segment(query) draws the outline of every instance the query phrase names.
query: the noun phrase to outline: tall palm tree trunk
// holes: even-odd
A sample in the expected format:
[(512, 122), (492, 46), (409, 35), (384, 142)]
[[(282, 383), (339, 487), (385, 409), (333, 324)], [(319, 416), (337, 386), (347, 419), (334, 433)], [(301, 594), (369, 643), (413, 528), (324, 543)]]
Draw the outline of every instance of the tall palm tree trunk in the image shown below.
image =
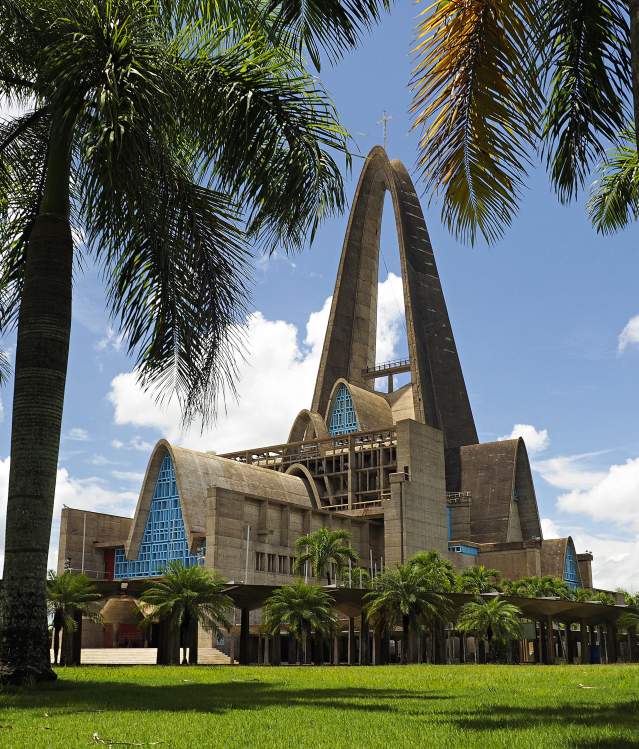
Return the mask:
[(18, 326), (12, 420), (11, 451), (2, 596), (0, 600), (0, 682), (19, 683), (56, 679), (50, 661), (46, 597), (46, 574), (54, 499), (71, 324), (72, 267), (73, 247), (69, 218), (69, 129), (60, 128), (51, 137), (44, 197), (40, 214), (35, 220), (28, 246)]
[(629, 0), (630, 29), (631, 37), (631, 56), (633, 95), (634, 117), (635, 133), (637, 148), (639, 152), (639, 0)]
[(54, 664), (57, 665), (59, 661), (60, 643), (61, 626), (55, 623), (54, 622), (53, 631), (53, 646), (54, 660)]
[(412, 662), (413, 655), (412, 650), (413, 650), (411, 640), (410, 623), (408, 615), (402, 615), (402, 632), (403, 636), (402, 651), (402, 663)]

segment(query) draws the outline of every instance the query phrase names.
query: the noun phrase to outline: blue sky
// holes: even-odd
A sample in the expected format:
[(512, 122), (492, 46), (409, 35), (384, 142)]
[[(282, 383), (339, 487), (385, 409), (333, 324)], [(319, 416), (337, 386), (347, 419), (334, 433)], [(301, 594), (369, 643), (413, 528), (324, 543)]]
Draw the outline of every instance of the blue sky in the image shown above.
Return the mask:
[[(533, 172), (518, 216), (503, 240), (494, 246), (461, 247), (439, 223), (439, 205), (423, 203), (481, 441), (521, 433), (527, 438), (546, 535), (573, 533), (579, 550), (594, 550), (596, 585), (638, 587), (634, 574), (639, 558), (639, 441), (637, 395), (639, 367), (639, 319), (639, 258), (636, 226), (614, 237), (597, 237), (586, 218), (582, 200), (570, 207), (559, 206), (542, 168)], [(295, 412), (308, 406), (347, 218), (347, 214), (325, 223), (311, 248), (291, 257), (256, 258), (248, 359), (242, 367), (239, 404), (230, 403), (217, 425), (203, 435), (195, 428), (182, 432), (176, 407), (159, 408), (138, 390), (116, 331), (109, 330), (101, 281), (89, 266), (77, 280), (56, 513), (63, 504), (131, 515), (151, 445), (162, 435), (196, 448), (221, 451), (284, 441)], [(321, 75), (354, 139), (353, 149), (363, 156), (383, 138), (379, 121), (384, 109), (390, 114), (388, 152), (414, 170), (417, 136), (410, 132), (410, 50), (414, 32), (416, 7), (402, 2), (357, 51), (335, 67), (323, 69)], [(401, 287), (395, 275), (399, 272), (392, 216), (386, 216), (383, 228), (382, 299), (383, 351), (399, 357), (406, 352), (399, 316)], [(5, 503), (9, 448), (11, 388), (0, 394), (5, 411), (0, 426), (0, 497)], [(346, 187), (351, 198), (362, 163), (357, 157)]]

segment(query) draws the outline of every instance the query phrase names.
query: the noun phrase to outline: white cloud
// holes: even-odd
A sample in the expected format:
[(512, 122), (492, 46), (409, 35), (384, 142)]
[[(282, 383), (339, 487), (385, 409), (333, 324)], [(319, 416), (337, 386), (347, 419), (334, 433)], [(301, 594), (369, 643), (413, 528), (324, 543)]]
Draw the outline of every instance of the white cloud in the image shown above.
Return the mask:
[(135, 435), (134, 437), (126, 442), (117, 439), (111, 440), (111, 446), (115, 449), (130, 449), (143, 452), (147, 452), (151, 450), (153, 446), (153, 444), (141, 438), (139, 435)]
[(552, 538), (572, 536), (578, 554), (590, 550), (593, 554), (593, 583), (594, 587), (612, 590), (622, 587), (632, 592), (638, 591), (639, 587), (636, 571), (639, 566), (639, 535), (629, 539), (623, 540), (603, 534), (599, 535), (580, 528), (565, 528), (549, 518), (543, 518), (541, 521), (544, 538)]
[(400, 342), (405, 336), (405, 317), (402, 278), (393, 273), (389, 272), (386, 280), (378, 285), (378, 306), (377, 327), (376, 358), (378, 363), (390, 361), (396, 358), (398, 354), (397, 347)]
[(0, 97), (0, 118), (9, 118), (21, 115), (26, 111), (25, 107), (9, 101), (6, 97)]
[(558, 508), (565, 512), (584, 514), (598, 521), (608, 521), (627, 529), (639, 530), (639, 458), (629, 459), (623, 464), (611, 465), (601, 477), (589, 487), (575, 488), (571, 491), (558, 497), (557, 502)]
[(561, 538), (561, 532), (559, 526), (555, 522), (555, 521), (549, 518), (542, 518), (540, 522), (543, 536), (544, 540), (545, 539)]
[(538, 429), (532, 425), (526, 424), (515, 424), (510, 434), (497, 438), (500, 440), (507, 440), (522, 437), (526, 445), (528, 453), (532, 455), (543, 451), (549, 446), (550, 442), (547, 429)]
[(561, 456), (533, 462), (533, 470), (540, 474), (544, 480), (554, 487), (565, 490), (584, 490), (595, 486), (605, 478), (607, 472), (600, 470), (595, 470), (589, 466), (588, 459), (602, 453), (590, 453), (571, 456)]
[(105, 456), (101, 454), (94, 454), (87, 462), (92, 465), (98, 466), (102, 466), (116, 464), (115, 461), (110, 460)]
[(100, 339), (95, 345), (94, 347), (96, 351), (104, 351), (109, 348), (117, 352), (121, 352), (124, 338), (123, 334), (116, 332), (112, 327), (108, 327), (105, 336)]
[[(60, 467), (57, 472), (54, 513), (49, 559), (49, 568), (55, 568), (57, 564), (57, 555), (59, 531), (60, 512), (63, 505), (83, 509), (128, 516), (132, 516), (138, 494), (130, 491), (114, 491), (106, 487), (101, 479), (94, 477), (80, 479), (72, 477), (66, 468)], [(0, 566), (3, 562), (4, 556), (5, 526), (10, 458), (0, 459)]]
[[(299, 330), (295, 325), (281, 320), (268, 320), (258, 311), (247, 319), (246, 359), (240, 363), (237, 384), (238, 400), (228, 403), (226, 412), (221, 412), (215, 425), (203, 433), (197, 424), (185, 430), (181, 426), (179, 405), (174, 401), (159, 406), (149, 392), (144, 393), (137, 383), (135, 372), (122, 373), (112, 380), (109, 397), (114, 407), (115, 424), (150, 428), (169, 440), (192, 448), (222, 452), (282, 442), (286, 440), (295, 417), (301, 409), (309, 407), (323, 345), (332, 299), (328, 298), (319, 311), (311, 313), (307, 321), (304, 340), (300, 342)], [(399, 319), (403, 320), (404, 313), (401, 301), (401, 279), (390, 273), (386, 280), (379, 285), (378, 345), (378, 359), (394, 357), (401, 332)], [(118, 447), (125, 447), (121, 440), (116, 440)]]
[(639, 314), (630, 319), (618, 337), (618, 352), (622, 352), (631, 345), (639, 345)]
[(144, 478), (144, 474), (139, 472), (131, 471), (127, 471), (113, 470), (111, 473), (112, 476), (117, 479), (122, 480), (136, 484), (141, 484)]
[(87, 430), (79, 427), (71, 428), (65, 436), (67, 440), (84, 442), (89, 440), (89, 434)]

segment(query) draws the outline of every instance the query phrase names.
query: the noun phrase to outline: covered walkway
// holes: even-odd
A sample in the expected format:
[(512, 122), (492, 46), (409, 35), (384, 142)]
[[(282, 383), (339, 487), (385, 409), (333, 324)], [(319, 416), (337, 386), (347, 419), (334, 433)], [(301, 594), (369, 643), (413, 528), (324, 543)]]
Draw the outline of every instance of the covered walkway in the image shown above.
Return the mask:
[[(554, 598), (527, 598), (504, 596), (507, 600), (520, 608), (526, 621), (525, 637), (513, 651), (512, 662), (563, 663), (594, 663), (638, 660), (639, 652), (635, 636), (618, 634), (617, 623), (626, 606), (578, 602)], [(236, 607), (233, 627), (218, 649), (198, 647), (197, 634), (192, 635), (190, 663), (261, 663), (274, 665), (297, 662), (299, 657), (295, 643), (283, 632), (277, 637), (261, 632), (259, 611), (277, 586), (230, 584), (226, 591)], [(334, 599), (341, 626), (332, 642), (314, 643), (311, 658), (314, 663), (379, 664), (398, 661), (402, 646), (400, 631), (386, 636), (370, 630), (363, 606), (367, 589), (330, 587), (329, 592)], [(476, 645), (472, 639), (461, 637), (451, 626), (441, 630), (441, 641), (419, 650), (419, 661), (458, 663), (473, 659)], [(86, 648), (82, 650), (82, 662), (135, 662), (134, 658), (143, 658), (145, 662), (163, 663), (165, 627), (157, 627), (155, 647), (139, 648)], [(95, 585), (103, 597), (111, 617), (120, 609), (125, 610), (124, 602), (137, 601), (149, 581), (98, 581)], [(457, 610), (473, 598), (467, 594), (448, 594)], [(74, 652), (80, 662), (81, 625), (74, 636)]]

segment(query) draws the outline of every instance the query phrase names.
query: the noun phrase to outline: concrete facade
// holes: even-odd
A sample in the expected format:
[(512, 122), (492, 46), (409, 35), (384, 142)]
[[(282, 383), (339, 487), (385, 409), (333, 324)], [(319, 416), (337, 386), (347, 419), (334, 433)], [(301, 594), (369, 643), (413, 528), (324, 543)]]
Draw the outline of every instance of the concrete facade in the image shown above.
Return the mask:
[[(167, 455), (171, 459), (187, 543), (192, 554), (205, 548), (204, 563), (233, 581), (251, 584), (282, 584), (292, 579), (296, 539), (322, 526), (347, 529), (363, 566), (374, 570), (403, 562), (419, 551), (436, 549), (461, 569), (477, 563), (495, 568), (508, 578), (545, 574), (563, 575), (569, 543), (544, 542), (532, 476), (524, 442), (520, 439), (479, 444), (432, 247), (415, 190), (403, 164), (389, 161), (383, 149), (376, 147), (367, 158), (356, 193), (343, 249), (312, 405), (298, 414), (285, 443), (220, 455), (187, 450), (160, 440), (151, 455), (133, 520), (65, 509), (62, 516), (59, 567), (81, 568), (84, 548), (84, 569), (109, 578), (108, 556), (118, 549), (129, 560), (136, 560), (147, 522), (160, 468)], [(404, 290), (409, 357), (402, 362), (376, 363), (377, 293), (381, 218), (386, 190), (391, 193), (397, 228)], [(343, 432), (330, 427), (337, 396), (345, 387), (355, 426)], [(592, 586), (589, 554), (577, 554), (579, 584)], [(394, 391), (393, 375), (409, 372), (410, 383)], [(374, 389), (378, 380), (388, 380), (387, 393)]]

